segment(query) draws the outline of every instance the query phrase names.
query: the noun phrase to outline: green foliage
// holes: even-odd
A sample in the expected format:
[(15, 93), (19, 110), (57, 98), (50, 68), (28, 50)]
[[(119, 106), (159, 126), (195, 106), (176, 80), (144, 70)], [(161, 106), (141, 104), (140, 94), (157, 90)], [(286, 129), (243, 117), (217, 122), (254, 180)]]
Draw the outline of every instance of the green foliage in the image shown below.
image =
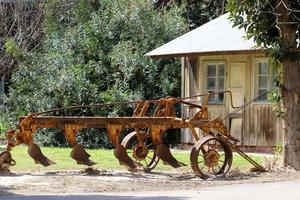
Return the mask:
[(186, 10), (185, 15), (188, 20), (189, 26), (192, 29), (196, 28), (205, 23), (223, 14), (224, 14), (226, 0), (198, 0), (187, 0), (186, 6)]
[[(259, 47), (265, 49), (267, 54), (271, 55), (273, 59), (272, 64), (276, 72), (274, 81), (277, 88), (274, 88), (268, 95), (269, 100), (273, 102), (275, 106), (274, 110), (275, 110), (278, 117), (283, 117), (284, 112), (282, 106), (282, 96), (281, 91), (283, 85), (282, 74), (278, 73), (282, 70), (279, 63), (289, 60), (299, 59), (299, 53), (294, 51), (296, 44), (299, 44), (299, 19), (300, 15), (298, 11), (300, 9), (300, 5), (298, 1), (286, 1), (286, 6), (283, 1), (273, 0), (260, 1), (246, 0), (241, 1), (237, 0), (228, 0), (227, 9), (230, 13), (230, 18), (234, 24), (234, 25), (245, 29), (247, 34), (247, 38), (253, 38)], [(283, 6), (287, 11), (291, 21), (287, 22), (280, 22), (280, 18), (284, 13), (278, 13), (278, 7)], [(293, 45), (282, 36), (292, 36), (294, 33), (298, 41), (292, 41)], [(289, 33), (281, 33), (279, 26), (283, 27), (281, 25), (288, 27), (295, 27), (289, 30)]]
[(22, 51), (18, 45), (16, 43), (13, 38), (9, 38), (5, 40), (4, 47), (5, 51), (14, 58), (18, 58), (22, 55)]
[(268, 101), (272, 102), (274, 106), (273, 109), (273, 110), (278, 118), (283, 118), (284, 114), (284, 110), (282, 106), (282, 97), (280, 89), (280, 85), (282, 85), (282, 65), (278, 60), (274, 59), (270, 59), (269, 67), (270, 65), (271, 67), (271, 71), (273, 75), (272, 77), (273, 79), (273, 84), (271, 85), (275, 86), (269, 91), (267, 98), (268, 96)]
[[(262, 47), (275, 59), (279, 61), (283, 61), (285, 59), (289, 59), (294, 56), (290, 49), (291, 47), (286, 45), (286, 41), (283, 41), (281, 36), (286, 33), (281, 33), (279, 26), (279, 18), (281, 14), (277, 11), (278, 7), (283, 3), (277, 0), (255, 1), (251, 0), (243, 0), (242, 2), (238, 0), (228, 0), (227, 9), (230, 13), (230, 18), (234, 24), (234, 25), (245, 29), (247, 34), (247, 38), (253, 37), (258, 46)], [(287, 1), (288, 11), (292, 21), (286, 23), (299, 23), (300, 15), (298, 11), (300, 8), (299, 2), (293, 1)], [(298, 27), (294, 25), (295, 29), (295, 33), (299, 40), (299, 25)]]
[(186, 18), (189, 25), (189, 28), (192, 29), (196, 28), (209, 21), (225, 13), (225, 7), (227, 0), (154, 0), (153, 3), (155, 7), (159, 8), (163, 7), (167, 8), (174, 3), (184, 6), (185, 9), (183, 13), (184, 18)]
[[(11, 125), (17, 120), (17, 116), (59, 107), (105, 102), (129, 101), (139, 99), (155, 99), (166, 95), (175, 96), (180, 96), (180, 62), (176, 60), (152, 60), (144, 55), (144, 54), (184, 33), (188, 28), (182, 16), (183, 9), (175, 5), (167, 9), (156, 10), (148, 0), (126, 0), (110, 1), (82, 0), (74, 2), (66, 13), (62, 12), (63, 2), (59, 1), (49, 1), (46, 6), (47, 12), (44, 28), (45, 34), (41, 49), (25, 54), (25, 60), (19, 68), (12, 74), (12, 84), (3, 110), (5, 114), (4, 120)], [(114, 106), (87, 110), (69, 110), (53, 113), (55, 115), (102, 115), (106, 116), (131, 114), (133, 107)], [(101, 130), (84, 131), (77, 139), (89, 147), (108, 146), (106, 136)], [(62, 138), (62, 134), (56, 131), (51, 130), (46, 132), (42, 131), (37, 134), (36, 140), (45, 145), (64, 146), (65, 142)]]
[(267, 47), (271, 45), (272, 46), (280, 40), (278, 40), (279, 34), (279, 30), (276, 26), (276, 16), (273, 9), (272, 5), (275, 6), (276, 0), (258, 1), (246, 0), (242, 3), (237, 0), (229, 0), (227, 4), (227, 9), (230, 13), (231, 20), (233, 21), (235, 26), (246, 29), (247, 34), (248, 38), (254, 37), (254, 39), (259, 46)]

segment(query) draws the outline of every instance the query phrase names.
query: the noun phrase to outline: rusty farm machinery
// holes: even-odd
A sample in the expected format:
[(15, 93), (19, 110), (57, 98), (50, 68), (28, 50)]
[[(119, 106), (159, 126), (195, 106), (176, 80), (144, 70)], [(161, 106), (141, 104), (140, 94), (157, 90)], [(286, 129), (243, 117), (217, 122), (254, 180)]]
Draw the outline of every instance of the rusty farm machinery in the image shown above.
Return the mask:
[[(64, 130), (64, 136), (72, 148), (70, 155), (78, 164), (83, 164), (89, 166), (96, 164), (90, 157), (82, 145), (77, 143), (76, 136), (81, 129), (86, 128), (106, 128), (109, 140), (114, 147), (114, 155), (122, 165), (126, 166), (129, 170), (134, 171), (141, 169), (148, 172), (155, 168), (159, 160), (175, 168), (183, 166), (185, 164), (175, 159), (171, 153), (168, 145), (163, 143), (163, 135), (167, 130), (172, 129), (185, 128), (189, 129), (196, 142), (191, 151), (190, 157), (191, 167), (195, 174), (202, 178), (212, 175), (216, 176), (226, 174), (232, 165), (233, 155), (233, 150), (250, 162), (258, 171), (264, 171), (264, 168), (239, 149), (237, 143), (239, 140), (231, 136), (229, 131), (226, 127), (224, 121), (230, 117), (231, 115), (240, 111), (253, 102), (257, 97), (250, 100), (242, 106), (236, 107), (232, 106), (232, 96), (230, 91), (223, 92), (229, 94), (231, 105), (234, 111), (224, 116), (210, 120), (208, 117), (208, 100), (210, 95), (215, 95), (218, 93), (206, 93), (190, 97), (180, 98), (167, 97), (157, 100), (127, 102), (104, 104), (98, 104), (74, 106), (59, 108), (37, 113), (32, 113), (27, 116), (23, 116), (19, 118), (19, 123), (14, 130), (6, 131), (7, 149), (0, 154), (0, 170), (4, 170), (16, 164), (10, 152), (17, 145), (24, 144), (28, 146), (28, 153), (35, 163), (44, 165), (45, 167), (56, 163), (45, 156), (38, 145), (34, 143), (33, 136), (37, 129), (42, 128), (56, 128)], [(68, 109), (76, 109), (100, 107), (119, 104), (135, 104), (135, 108), (132, 116), (105, 117), (101, 116), (53, 116), (48, 114), (55, 112)], [(190, 118), (177, 117), (175, 105), (185, 105), (197, 109), (196, 114)], [(121, 140), (120, 136), (122, 131), (126, 129), (133, 130)], [(204, 136), (201, 139), (197, 133), (196, 128), (202, 131)], [(149, 114), (151, 109), (153, 114)]]

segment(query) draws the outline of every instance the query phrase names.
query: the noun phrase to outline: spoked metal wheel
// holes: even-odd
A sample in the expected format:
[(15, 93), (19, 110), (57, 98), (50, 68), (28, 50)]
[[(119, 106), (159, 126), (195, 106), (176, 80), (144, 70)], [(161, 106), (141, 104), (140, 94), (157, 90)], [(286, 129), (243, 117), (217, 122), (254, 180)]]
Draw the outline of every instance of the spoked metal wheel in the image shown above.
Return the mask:
[(201, 140), (196, 143), (192, 149), (190, 157), (191, 162), (191, 166), (193, 170), (196, 174), (202, 178), (206, 178), (212, 176), (217, 176), (226, 174), (230, 168), (232, 164), (232, 150), (229, 144), (223, 139), (219, 137), (210, 136), (206, 136)]
[(144, 169), (144, 171), (149, 172), (153, 169), (155, 168), (159, 161), (159, 159), (156, 155), (154, 149), (154, 147), (151, 136), (146, 134), (146, 132), (142, 131), (139, 132), (141, 136), (143, 143), (141, 144), (138, 142), (137, 133), (136, 131), (129, 133), (122, 141), (121, 144), (126, 150), (128, 156), (136, 162), (138, 162)]

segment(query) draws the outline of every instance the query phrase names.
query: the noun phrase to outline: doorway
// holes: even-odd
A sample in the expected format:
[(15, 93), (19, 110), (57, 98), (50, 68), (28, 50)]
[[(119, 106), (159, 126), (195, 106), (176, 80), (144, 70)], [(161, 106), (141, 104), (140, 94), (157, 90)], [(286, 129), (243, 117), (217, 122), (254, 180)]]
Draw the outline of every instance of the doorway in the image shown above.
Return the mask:
[[(229, 63), (229, 79), (228, 90), (230, 90), (232, 94), (232, 100), (233, 106), (240, 106), (244, 104), (245, 98), (245, 90), (246, 68), (246, 63), (240, 62), (236, 62), (234, 63)], [(232, 136), (240, 140), (242, 145), (243, 143), (243, 110), (242, 110), (237, 113), (233, 115), (229, 118), (229, 129)], [(229, 112), (231, 112), (235, 109), (231, 107), (231, 101), (228, 95), (227, 107)]]

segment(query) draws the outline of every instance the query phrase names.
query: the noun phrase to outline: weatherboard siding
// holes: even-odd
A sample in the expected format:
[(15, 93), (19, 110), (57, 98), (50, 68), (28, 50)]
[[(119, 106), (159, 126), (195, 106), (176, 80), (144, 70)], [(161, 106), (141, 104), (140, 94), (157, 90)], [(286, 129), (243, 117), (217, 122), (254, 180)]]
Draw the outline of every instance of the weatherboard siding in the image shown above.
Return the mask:
[[(272, 104), (265, 102), (256, 102), (248, 106), (245, 110), (241, 112), (241, 119), (231, 119), (231, 128), (232, 135), (240, 139), (241, 140), (240, 145), (266, 147), (273, 147), (282, 142), (282, 121), (276, 117), (272, 109)], [(229, 71), (229, 67), (237, 63), (245, 66), (245, 73), (243, 93), (244, 93), (243, 97), (246, 101), (252, 98), (256, 95), (255, 90), (257, 80), (255, 74), (255, 59), (266, 57), (262, 54), (254, 53), (253, 54), (225, 55), (198, 56), (197, 60), (198, 60), (196, 67), (192, 68), (186, 64), (184, 65), (183, 82), (184, 96), (188, 96), (206, 92), (205, 79), (206, 81), (205, 64), (212, 62), (224, 62), (225, 66), (225, 90), (232, 89), (230, 87), (229, 76), (235, 77), (234, 71)], [(208, 105), (209, 115), (209, 119), (213, 119), (217, 117), (226, 115), (231, 110), (229, 97), (227, 96), (224, 101), (224, 104), (218, 105)], [(186, 129), (182, 131), (182, 143), (193, 143), (195, 142), (190, 135), (190, 131)], [(197, 109), (189, 109), (189, 107), (183, 107), (183, 116), (187, 117), (192, 117), (197, 111)], [(230, 120), (225, 121), (227, 127), (230, 127)], [(199, 135), (202, 136), (202, 134), (199, 130)]]

